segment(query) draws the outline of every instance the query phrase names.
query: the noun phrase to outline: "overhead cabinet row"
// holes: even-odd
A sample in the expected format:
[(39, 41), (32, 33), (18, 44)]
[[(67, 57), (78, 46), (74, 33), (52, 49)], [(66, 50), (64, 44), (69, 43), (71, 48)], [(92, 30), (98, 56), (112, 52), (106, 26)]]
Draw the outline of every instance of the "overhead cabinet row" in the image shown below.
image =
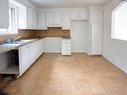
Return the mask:
[(56, 12), (52, 11), (48, 11), (50, 12), (38, 12), (38, 28), (41, 29), (42, 28), (43, 29), (47, 29), (47, 27), (62, 27), (63, 30), (69, 30), (70, 28), (70, 24), (72, 20), (88, 20), (88, 16), (85, 11), (83, 12), (67, 12), (57, 11), (59, 12), (55, 11)]
[(38, 12), (31, 8), (27, 8), (23, 7), (25, 8), (20, 7), (19, 10), (20, 8), (19, 15), (20, 13), (19, 18), (19, 20), (21, 20), (19, 23), (19, 28), (22, 29), (47, 29), (49, 27), (62, 27), (63, 30), (70, 30), (70, 24), (72, 20), (88, 20), (88, 13), (85, 11), (76, 11), (70, 12), (72, 11), (68, 12), (70, 11), (59, 11), (61, 10), (57, 11), (58, 10), (52, 11), (44, 11)]

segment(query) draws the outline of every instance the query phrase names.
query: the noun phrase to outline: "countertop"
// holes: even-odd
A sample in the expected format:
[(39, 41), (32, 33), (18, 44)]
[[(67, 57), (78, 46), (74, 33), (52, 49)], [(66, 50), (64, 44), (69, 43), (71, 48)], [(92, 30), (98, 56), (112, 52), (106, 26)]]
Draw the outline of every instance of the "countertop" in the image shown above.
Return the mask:
[[(0, 53), (3, 53), (11, 50), (18, 49), (21, 47), (42, 39), (31, 39), (31, 41), (30, 42), (26, 42), (21, 44), (13, 45), (11, 43), (10, 45), (2, 44), (2, 45), (0, 45)], [(43, 39), (43, 38), (42, 38)]]
[[(15, 45), (13, 46), (12, 44), (8, 45), (4, 44), (0, 45), (0, 53), (3, 53), (11, 50), (18, 49), (23, 46), (27, 45), (36, 41), (46, 38), (47, 37), (37, 37), (39, 38), (26, 39), (23, 40), (32, 40), (32, 41), (20, 44)], [(71, 39), (71, 37), (60, 37), (63, 39)]]

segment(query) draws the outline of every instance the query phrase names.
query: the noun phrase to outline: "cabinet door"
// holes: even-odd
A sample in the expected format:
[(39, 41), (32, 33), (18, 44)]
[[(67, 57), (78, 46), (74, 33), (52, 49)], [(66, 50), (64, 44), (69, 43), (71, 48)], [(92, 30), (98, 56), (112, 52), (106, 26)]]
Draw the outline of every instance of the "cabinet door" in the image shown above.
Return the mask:
[(29, 55), (29, 46), (22, 46), (24, 47), (20, 47), (19, 50), (19, 57), (20, 71), (20, 75), (24, 73), (29, 67), (30, 66)]
[(38, 50), (37, 45), (35, 41), (34, 43), (30, 44), (30, 64), (33, 64), (37, 58), (37, 48)]
[(89, 12), (89, 21), (92, 22), (102, 22), (103, 14), (103, 10), (99, 7), (90, 7)]
[(9, 0), (0, 0), (0, 28), (8, 28), (9, 24)]
[(39, 12), (38, 15), (38, 28), (41, 29), (47, 29), (46, 20), (46, 14), (43, 12)]
[(48, 28), (49, 27), (58, 27), (62, 26), (62, 13), (60, 12), (47, 12), (46, 19)]
[(65, 30), (70, 30), (70, 21), (71, 23), (70, 17), (70, 13), (68, 12), (63, 12), (62, 21), (62, 29)]
[(62, 40), (62, 55), (71, 55), (71, 40), (69, 39), (64, 39), (66, 40)]
[(82, 11), (77, 11), (75, 12), (71, 12), (71, 20), (88, 20), (88, 16), (86, 12)]
[(33, 20), (33, 10), (31, 8), (27, 8), (27, 28), (31, 28), (30, 29), (34, 26), (32, 24)]
[(41, 42), (41, 54), (45, 53), (44, 52), (44, 39), (42, 39)]
[(54, 25), (55, 23), (56, 27), (62, 26), (62, 13), (60, 12), (54, 12), (55, 20)]
[(37, 26), (37, 12), (33, 10), (32, 20), (32, 24), (33, 28), (35, 28), (36, 30)]
[(79, 17), (79, 20), (88, 20), (88, 13), (84, 12), (80, 12), (78, 13), (79, 15), (78, 19)]
[(18, 28), (21, 29), (26, 29), (27, 27), (27, 8), (23, 6), (20, 6), (18, 9)]
[(54, 25), (55, 19), (54, 12), (47, 12), (46, 14), (46, 18), (47, 26), (49, 27)]
[(91, 36), (91, 53), (94, 55), (101, 55), (102, 51), (102, 24), (100, 23), (94, 23), (96, 22), (92, 23), (92, 27)]

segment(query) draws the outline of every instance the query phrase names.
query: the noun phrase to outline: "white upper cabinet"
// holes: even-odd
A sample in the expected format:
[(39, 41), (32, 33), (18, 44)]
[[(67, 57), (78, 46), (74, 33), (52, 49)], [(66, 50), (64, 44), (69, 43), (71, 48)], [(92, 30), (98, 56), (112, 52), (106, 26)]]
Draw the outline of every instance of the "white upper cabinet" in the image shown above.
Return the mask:
[(32, 29), (37, 28), (37, 12), (31, 8), (27, 8), (27, 27), (28, 29)]
[(48, 27), (61, 27), (62, 25), (62, 13), (61, 12), (49, 11), (51, 12), (47, 12), (46, 15), (46, 22)]
[(22, 5), (16, 7), (18, 7), (18, 28), (21, 29), (36, 29), (37, 27), (37, 12), (31, 8), (30, 7), (26, 7)]
[(27, 27), (27, 14), (26, 7), (24, 6), (20, 6), (18, 9), (18, 29), (26, 29)]
[(0, 0), (0, 14), (1, 12), (0, 17), (0, 28), (8, 28), (9, 24), (9, 0)]
[(62, 29), (65, 30), (70, 30), (70, 22), (71, 24), (70, 16), (70, 12), (63, 12), (62, 15)]
[(55, 21), (55, 19), (54, 12), (47, 12), (46, 15), (46, 20), (47, 26), (50, 26), (54, 25)]
[(71, 20), (88, 20), (88, 14), (84, 11), (74, 11), (76, 12), (71, 12)]
[(62, 26), (62, 12), (55, 12), (55, 22), (56, 26)]
[(90, 7), (89, 10), (89, 21), (92, 22), (102, 22), (103, 14), (102, 8), (98, 7)]
[(39, 11), (41, 12), (38, 12), (38, 28), (41, 29), (47, 29), (47, 27), (62, 27), (63, 30), (70, 30), (70, 25), (72, 20), (87, 20), (89, 19), (88, 14), (88, 9), (82, 8), (67, 8), (69, 9), (64, 8), (60, 9), (61, 8), (52, 8), (48, 9), (44, 9)]
[(38, 29), (47, 29), (46, 20), (46, 13), (44, 12), (38, 12)]

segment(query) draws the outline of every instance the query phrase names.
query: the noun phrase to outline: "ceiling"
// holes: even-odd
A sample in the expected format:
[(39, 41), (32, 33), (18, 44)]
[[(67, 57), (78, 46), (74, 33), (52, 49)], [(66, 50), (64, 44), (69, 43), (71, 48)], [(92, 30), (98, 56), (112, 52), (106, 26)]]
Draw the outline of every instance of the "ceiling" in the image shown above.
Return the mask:
[(31, 2), (37, 7), (40, 8), (45, 8), (43, 7), (50, 8), (66, 8), (64, 7), (71, 8), (88, 7), (90, 5), (102, 5), (103, 6), (105, 4), (110, 2), (111, 1), (113, 0), (28, 0)]

